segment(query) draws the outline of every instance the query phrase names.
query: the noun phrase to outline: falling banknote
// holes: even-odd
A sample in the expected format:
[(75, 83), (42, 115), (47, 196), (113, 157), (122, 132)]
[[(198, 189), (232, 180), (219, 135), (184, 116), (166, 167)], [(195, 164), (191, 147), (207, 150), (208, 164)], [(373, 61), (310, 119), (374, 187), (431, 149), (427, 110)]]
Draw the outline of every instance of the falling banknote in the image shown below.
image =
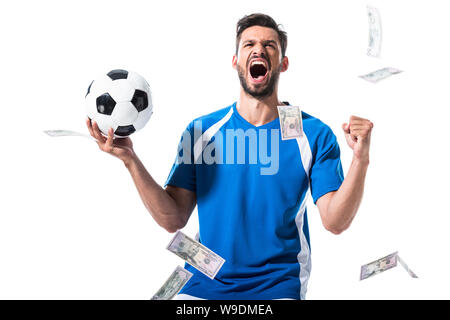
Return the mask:
[(52, 137), (72, 136), (78, 136), (94, 139), (94, 138), (86, 134), (81, 133), (69, 130), (46, 130), (43, 132)]
[(381, 18), (378, 9), (368, 6), (367, 5), (367, 9), (369, 21), (369, 43), (367, 53), (367, 55), (374, 57), (380, 57), (381, 45), (382, 36), (381, 29)]
[(395, 68), (387, 67), (386, 68), (380, 69), (373, 72), (369, 73), (368, 74), (359, 76), (361, 78), (370, 82), (375, 83), (376, 83), (391, 76), (395, 74), (401, 73), (402, 71)]
[(401, 264), (411, 277), (415, 278), (419, 278), (418, 277), (407, 265), (400, 257), (400, 256), (397, 255), (397, 259), (400, 264)]
[(180, 291), (193, 275), (192, 273), (179, 266), (177, 266), (170, 276), (163, 285), (151, 299), (152, 300), (170, 300)]
[(390, 269), (396, 267), (398, 262), (400, 263), (410, 275), (410, 276), (414, 278), (418, 278), (416, 274), (412, 272), (403, 260), (399, 257), (398, 252), (396, 252), (389, 255), (372, 262), (364, 265), (361, 267), (360, 280), (363, 280), (380, 273)]
[(302, 120), (301, 111), (298, 106), (285, 105), (277, 106), (278, 110), (281, 130), (282, 140), (295, 139), (301, 136), (303, 131), (302, 126)]
[(180, 231), (178, 231), (167, 247), (168, 250), (174, 253), (195, 268), (213, 280), (225, 261), (224, 259), (200, 243), (188, 237)]

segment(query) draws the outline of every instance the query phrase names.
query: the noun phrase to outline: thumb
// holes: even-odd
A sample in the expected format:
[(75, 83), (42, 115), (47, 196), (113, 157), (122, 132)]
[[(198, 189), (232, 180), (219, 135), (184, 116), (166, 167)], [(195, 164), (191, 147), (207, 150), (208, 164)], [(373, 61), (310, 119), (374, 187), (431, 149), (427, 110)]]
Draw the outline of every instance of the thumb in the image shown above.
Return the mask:
[(343, 131), (348, 134), (350, 133), (350, 127), (348, 123), (343, 123), (342, 126)]
[(344, 123), (343, 125), (342, 123), (342, 128), (344, 132), (346, 141), (347, 141), (347, 144), (353, 149), (354, 146), (356, 142), (356, 138), (353, 137), (350, 132), (350, 126), (348, 123)]

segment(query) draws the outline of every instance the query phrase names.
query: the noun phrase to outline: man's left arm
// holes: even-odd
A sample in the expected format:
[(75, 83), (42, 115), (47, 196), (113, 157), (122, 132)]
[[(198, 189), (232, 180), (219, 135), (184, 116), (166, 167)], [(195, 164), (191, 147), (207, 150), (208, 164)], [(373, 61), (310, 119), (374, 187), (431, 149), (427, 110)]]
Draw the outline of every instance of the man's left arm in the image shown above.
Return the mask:
[(373, 123), (367, 119), (351, 116), (348, 124), (346, 123), (342, 126), (348, 145), (353, 151), (353, 159), (347, 174), (339, 189), (336, 191), (327, 193), (318, 199), (316, 203), (318, 207), (323, 224), (326, 229), (335, 234), (339, 234), (349, 227), (358, 209), (362, 199), (364, 188), (365, 177), (369, 163), (369, 152), (371, 131), (373, 127)]

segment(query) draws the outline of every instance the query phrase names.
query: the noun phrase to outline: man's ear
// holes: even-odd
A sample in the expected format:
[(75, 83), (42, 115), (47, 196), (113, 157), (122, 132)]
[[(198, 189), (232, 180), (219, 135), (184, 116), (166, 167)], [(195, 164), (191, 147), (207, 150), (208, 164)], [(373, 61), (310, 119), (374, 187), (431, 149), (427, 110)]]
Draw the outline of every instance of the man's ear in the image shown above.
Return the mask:
[(289, 61), (287, 56), (286, 56), (282, 58), (282, 63), (281, 61), (282, 65), (281, 72), (285, 72), (288, 69), (289, 65)]
[(235, 70), (236, 69), (237, 61), (237, 56), (238, 55), (234, 54), (232, 60), (232, 66)]

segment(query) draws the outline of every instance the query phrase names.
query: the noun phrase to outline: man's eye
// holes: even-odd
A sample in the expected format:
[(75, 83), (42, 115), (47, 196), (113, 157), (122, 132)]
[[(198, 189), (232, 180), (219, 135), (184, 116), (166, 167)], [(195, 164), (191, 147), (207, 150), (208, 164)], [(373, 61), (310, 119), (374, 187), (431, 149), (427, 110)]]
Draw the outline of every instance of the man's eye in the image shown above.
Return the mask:
[(252, 45), (253, 44), (248, 43), (244, 45), (244, 47), (248, 47)]
[(266, 47), (274, 48), (275, 47), (271, 44), (266, 44)]

